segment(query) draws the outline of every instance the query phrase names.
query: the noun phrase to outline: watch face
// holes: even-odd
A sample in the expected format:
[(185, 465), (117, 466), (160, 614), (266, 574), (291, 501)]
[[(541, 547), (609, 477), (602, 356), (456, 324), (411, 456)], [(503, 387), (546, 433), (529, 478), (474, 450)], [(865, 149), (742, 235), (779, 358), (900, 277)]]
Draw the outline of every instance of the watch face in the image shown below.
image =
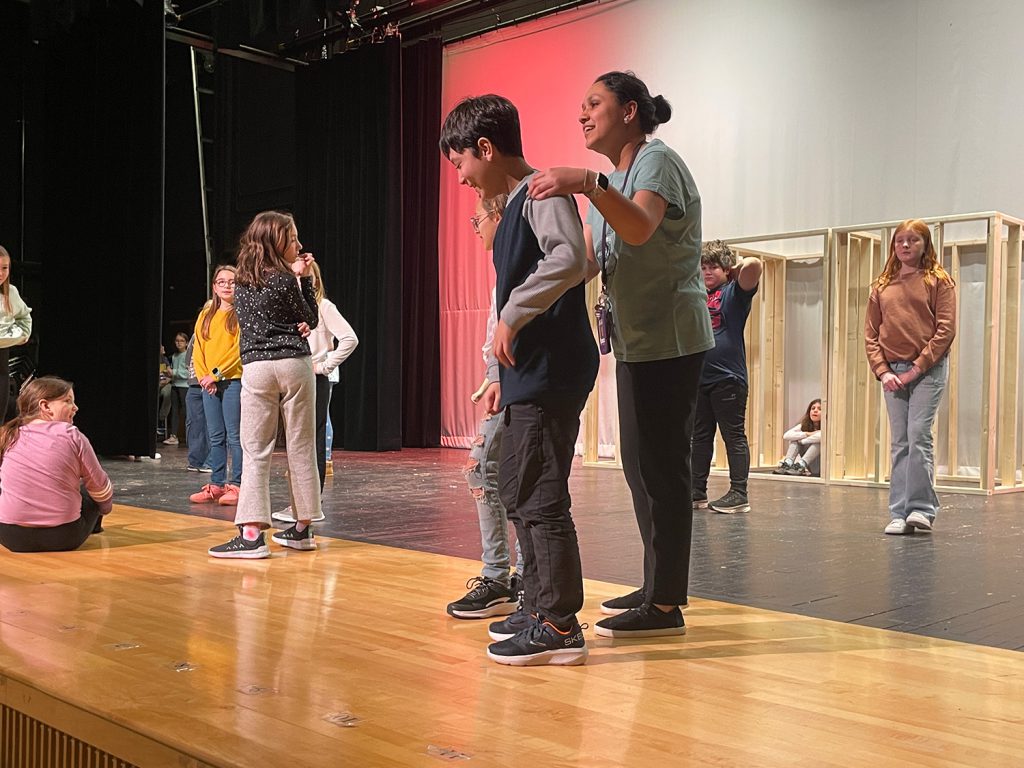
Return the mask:
[(599, 173), (597, 179), (597, 185), (602, 189), (606, 191), (609, 185), (609, 180), (607, 176), (603, 173)]

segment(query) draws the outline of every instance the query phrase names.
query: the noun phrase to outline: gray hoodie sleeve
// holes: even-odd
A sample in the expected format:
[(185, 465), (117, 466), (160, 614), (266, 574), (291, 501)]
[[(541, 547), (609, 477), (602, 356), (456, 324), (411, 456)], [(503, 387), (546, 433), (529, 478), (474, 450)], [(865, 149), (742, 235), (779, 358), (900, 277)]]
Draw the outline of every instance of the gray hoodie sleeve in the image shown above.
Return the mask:
[(523, 215), (535, 234), (544, 256), (533, 273), (520, 285), (513, 290), (500, 315), (502, 321), (516, 331), (549, 308), (567, 291), (586, 280), (586, 252), (582, 224), (574, 202), (568, 197), (562, 196), (541, 200), (528, 199), (523, 206)]

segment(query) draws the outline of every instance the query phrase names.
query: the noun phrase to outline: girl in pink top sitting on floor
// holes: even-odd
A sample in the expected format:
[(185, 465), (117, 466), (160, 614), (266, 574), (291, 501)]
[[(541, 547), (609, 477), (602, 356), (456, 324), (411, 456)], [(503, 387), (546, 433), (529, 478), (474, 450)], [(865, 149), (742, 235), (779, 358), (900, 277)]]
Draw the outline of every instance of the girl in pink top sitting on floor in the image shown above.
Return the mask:
[(112, 504), (112, 486), (88, 440), (72, 423), (78, 409), (71, 384), (56, 377), (43, 377), (25, 384), (18, 398), (19, 416), (0, 427), (0, 544), (14, 552), (67, 551), (77, 549), (91, 533), (101, 531), (101, 517), (110, 511)]

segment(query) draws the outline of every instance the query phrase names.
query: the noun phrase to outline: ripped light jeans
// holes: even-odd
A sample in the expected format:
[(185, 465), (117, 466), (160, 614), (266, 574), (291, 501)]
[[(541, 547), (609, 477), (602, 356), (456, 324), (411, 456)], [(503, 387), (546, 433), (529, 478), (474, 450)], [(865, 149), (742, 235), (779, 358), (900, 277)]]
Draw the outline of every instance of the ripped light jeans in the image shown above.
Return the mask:
[[(939, 508), (939, 501), (934, 489), (934, 464), (932, 426), (947, 380), (948, 358), (944, 358), (904, 389), (884, 393), (890, 426), (891, 441), (890, 514), (892, 519), (905, 519), (911, 512), (920, 512), (933, 522)], [(895, 374), (904, 373), (912, 367), (911, 362), (893, 362), (890, 367)]]
[[(501, 438), (504, 427), (503, 414), (483, 419), (463, 471), (477, 507), (482, 548), (482, 576), (508, 586), (510, 577), (510, 553), (509, 526), (505, 508), (498, 495), (498, 472)], [(516, 546), (516, 571), (521, 574), (523, 570), (521, 549), (518, 540)]]

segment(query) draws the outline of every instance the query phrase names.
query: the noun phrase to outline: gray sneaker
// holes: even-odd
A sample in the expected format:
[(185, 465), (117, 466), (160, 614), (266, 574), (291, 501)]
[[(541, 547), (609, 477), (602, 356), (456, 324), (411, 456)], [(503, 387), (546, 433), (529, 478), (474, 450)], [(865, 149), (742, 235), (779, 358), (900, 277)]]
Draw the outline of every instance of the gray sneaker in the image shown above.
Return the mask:
[(908, 525), (906, 520), (902, 518), (893, 518), (887, 525), (884, 530), (884, 533), (888, 535), (897, 535), (914, 534), (914, 528)]
[(930, 532), (932, 531), (933, 523), (923, 513), (915, 511), (911, 513), (907, 516), (906, 523), (910, 528), (923, 531)]
[(710, 503), (710, 507), (713, 511), (724, 514), (746, 513), (751, 509), (749, 504), (747, 495), (734, 490), (731, 490), (722, 497)]
[(253, 541), (248, 541), (243, 537), (241, 527), (239, 527), (239, 534), (228, 542), (212, 547), (207, 551), (209, 555), (216, 558), (241, 559), (260, 559), (270, 557), (270, 552), (265, 541), (264, 533), (261, 531), (257, 539)]
[[(297, 522), (292, 507), (290, 505), (277, 512), (272, 513), (272, 519), (280, 522), (293, 523)], [(312, 517), (311, 522), (320, 522), (325, 520), (325, 516), (322, 509), (318, 516)]]
[(294, 525), (286, 530), (277, 532), (271, 536), (272, 541), (286, 547), (304, 551), (311, 551), (316, 549), (316, 544), (312, 526), (308, 525), (302, 532), (297, 531), (296, 526)]

